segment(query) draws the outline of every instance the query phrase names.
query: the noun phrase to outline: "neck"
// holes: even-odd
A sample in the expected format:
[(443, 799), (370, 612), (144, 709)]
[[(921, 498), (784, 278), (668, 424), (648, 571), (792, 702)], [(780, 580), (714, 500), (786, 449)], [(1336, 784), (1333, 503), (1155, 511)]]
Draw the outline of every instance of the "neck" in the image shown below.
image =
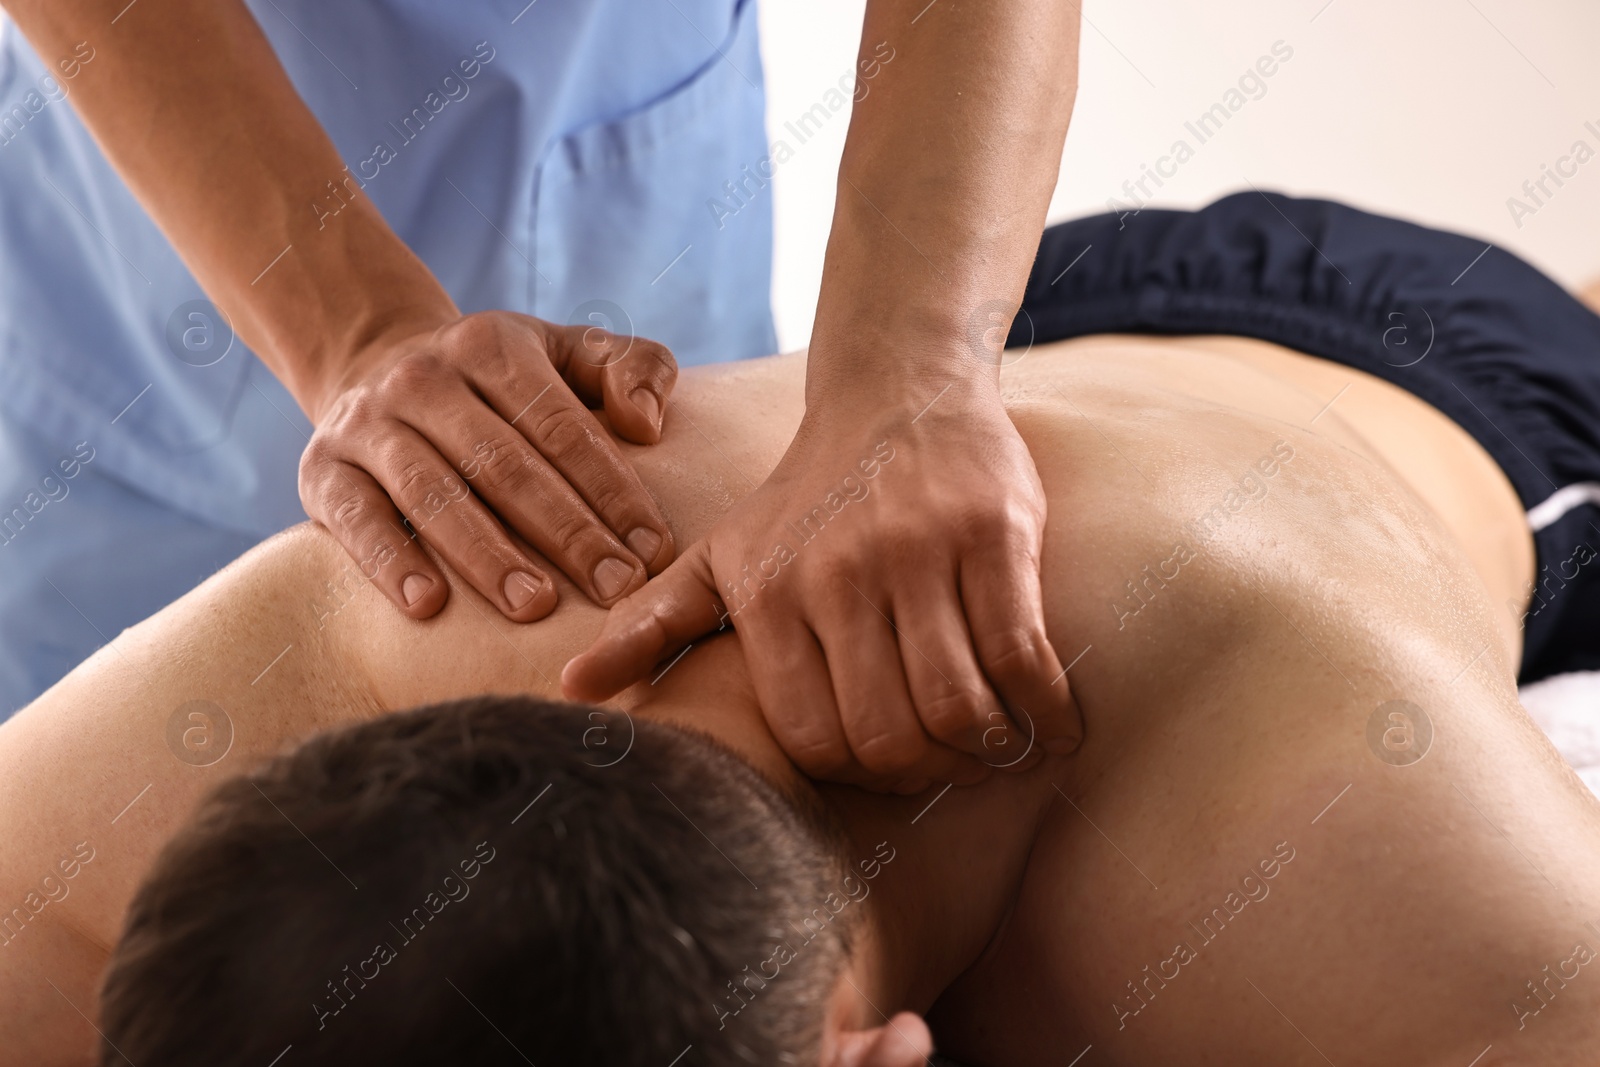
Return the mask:
[(860, 998), (854, 1006), (861, 1026), (876, 1026), (899, 1010), (926, 1012), (941, 993), (984, 952), (1010, 910), (1041, 817), (1056, 793), (1049, 780), (1055, 761), (1049, 758), (1024, 773), (996, 772), (980, 785), (947, 788), (939, 783), (917, 796), (876, 795), (854, 787), (817, 783), (805, 777), (783, 753), (761, 715), (736, 633), (729, 632), (699, 643), (631, 705), (631, 713), (711, 734), (785, 791), (812, 794), (836, 814), (849, 840), (843, 861), (866, 889), (844, 907), (861, 908), (848, 979)]

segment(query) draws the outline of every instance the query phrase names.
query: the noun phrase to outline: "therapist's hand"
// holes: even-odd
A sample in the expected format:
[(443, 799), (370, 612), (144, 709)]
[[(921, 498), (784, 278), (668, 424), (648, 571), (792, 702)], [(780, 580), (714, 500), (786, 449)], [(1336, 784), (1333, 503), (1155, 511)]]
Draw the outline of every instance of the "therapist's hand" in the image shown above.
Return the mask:
[(301, 465), (301, 499), (391, 600), (416, 619), (437, 613), (449, 596), (443, 575), (402, 520), (503, 613), (518, 622), (539, 618), (555, 605), (554, 585), (527, 557), (532, 544), (596, 601), (609, 604), (674, 557), (668, 528), (647, 492), (587, 408), (600, 406), (622, 438), (643, 444), (657, 441), (659, 415), (677, 373), (671, 355), (659, 345), (499, 312), (463, 316), (429, 267), (395, 233), (299, 94), (254, 15), (241, 0), (173, 0), (122, 7), (115, 17), (115, 46), (107, 38), (108, 11), (102, 0), (0, 0), (40, 57), (72, 56), (72, 108), (218, 308), (318, 427)]
[(569, 699), (600, 700), (659, 669), (658, 662), (728, 619), (739, 633), (761, 708), (777, 740), (801, 769), (815, 777), (904, 792), (918, 791), (933, 781), (975, 782), (995, 767), (1028, 768), (1045, 752), (1070, 752), (1081, 739), (1082, 723), (1059, 660), (1046, 636), (1039, 572), (1046, 502), (1031, 456), (1002, 406), (994, 380), (958, 381), (932, 404), (937, 382), (896, 397), (900, 380), (861, 387), (813, 408), (773, 474), (660, 576), (613, 608), (596, 643), (566, 666), (561, 681)]
[(601, 606), (612, 604), (666, 566), (675, 555), (671, 532), (648, 492), (588, 407), (602, 407), (616, 433), (633, 443), (653, 444), (678, 369), (666, 347), (586, 326), (563, 326), (508, 312), (484, 312), (387, 332), (340, 366), (311, 413), (317, 429), (301, 460), (300, 491), (307, 513), (328, 528), (386, 596), (413, 618), (427, 618), (442, 608), (449, 594), (444, 575), (403, 526), (401, 517), (471, 585), (511, 620), (528, 622), (550, 613), (558, 598), (549, 576), (531, 561), (522, 544), (531, 544)]

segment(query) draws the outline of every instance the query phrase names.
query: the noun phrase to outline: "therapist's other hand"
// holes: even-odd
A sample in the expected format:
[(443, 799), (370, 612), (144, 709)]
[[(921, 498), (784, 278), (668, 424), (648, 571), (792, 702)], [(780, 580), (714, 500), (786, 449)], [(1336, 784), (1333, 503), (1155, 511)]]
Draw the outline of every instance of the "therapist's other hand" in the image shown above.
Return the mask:
[(813, 777), (911, 793), (937, 781), (975, 783), (995, 768), (1027, 768), (1045, 752), (1071, 752), (1082, 738), (1081, 717), (1045, 628), (1039, 565), (1047, 505), (1033, 459), (1002, 406), (996, 381), (958, 382), (917, 416), (938, 390), (936, 383), (896, 402), (893, 388), (865, 388), (808, 413), (788, 451), (769, 478), (655, 580), (613, 607), (596, 642), (564, 668), (562, 688), (569, 699), (598, 701), (651, 674), (660, 660), (727, 620), (739, 633), (758, 699), (775, 738), (800, 768)]
[(530, 543), (598, 604), (610, 606), (666, 566), (675, 555), (671, 532), (652, 498), (589, 408), (601, 407), (618, 435), (640, 445), (659, 441), (661, 416), (678, 372), (672, 354), (660, 344), (587, 326), (563, 326), (508, 312), (482, 312), (381, 336), (341, 369), (312, 413), (317, 428), (300, 464), (300, 493), (308, 514), (328, 528), (384, 594), (412, 618), (428, 618), (444, 607), (449, 588), (439, 568), (408, 532), (402, 518), (468, 582), (508, 618), (523, 623), (548, 615), (557, 601), (555, 586), (518, 543)]

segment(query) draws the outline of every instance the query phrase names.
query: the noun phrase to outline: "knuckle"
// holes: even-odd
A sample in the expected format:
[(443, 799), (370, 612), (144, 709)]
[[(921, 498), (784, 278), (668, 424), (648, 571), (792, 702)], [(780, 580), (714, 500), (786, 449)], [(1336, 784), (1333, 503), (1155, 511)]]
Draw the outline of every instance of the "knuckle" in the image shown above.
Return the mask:
[(568, 405), (561, 405), (535, 423), (531, 431), (531, 437), (541, 450), (548, 454), (563, 455), (576, 451), (598, 447), (599, 443), (585, 412)]
[(520, 383), (525, 383), (531, 356), (549, 361), (543, 333), (528, 328), (517, 316), (498, 312), (482, 312), (467, 317), (454, 324), (445, 339), (448, 350), (460, 364), (471, 367), (473, 379), (505, 390), (515, 390)]
[(974, 634), (974, 642), (978, 657), (986, 672), (1010, 677), (1026, 673), (1041, 666), (1042, 658), (1039, 636), (1032, 629), (1018, 625)]
[(508, 395), (518, 395), (528, 379), (524, 372), (528, 367), (525, 350), (504, 344), (481, 345), (470, 351), (473, 379)]
[(992, 542), (994, 534), (993, 516), (992, 509), (971, 504), (956, 506), (949, 525), (954, 529), (958, 542), (969, 545), (984, 545)]
[(442, 359), (430, 352), (420, 352), (405, 355), (384, 373), (381, 383), (382, 392), (387, 396), (410, 397), (433, 386), (443, 375), (446, 366)]
[(636, 347), (645, 358), (644, 363), (655, 364), (660, 368), (653, 372), (665, 381), (670, 382), (676, 378), (678, 368), (674, 356), (666, 346), (658, 342), (636, 339)]
[(993, 711), (986, 718), (986, 722), (981, 734), (981, 742), (986, 756), (997, 756), (1001, 760), (1014, 759), (1031, 748), (1029, 735), (1034, 728), (1025, 729), (1014, 717), (1000, 711)]
[(973, 686), (952, 686), (919, 704), (920, 716), (928, 731), (943, 741), (964, 743), (972, 739), (982, 724), (985, 704), (984, 694)]
[(451, 347), (471, 351), (497, 347), (506, 324), (498, 314), (491, 312), (480, 312), (464, 316), (451, 324), (444, 333), (444, 339)]
[(624, 338), (608, 328), (598, 325), (579, 325), (572, 328), (580, 331), (579, 342), (588, 352), (598, 364), (605, 365), (615, 361), (625, 347)]
[(489, 459), (481, 464), (475, 474), (474, 479), (480, 488), (487, 490), (516, 489), (526, 486), (530, 478), (529, 458), (520, 442), (494, 440), (489, 443), (492, 453)]
[(545, 528), (546, 536), (554, 547), (557, 554), (565, 560), (570, 561), (583, 555), (583, 549), (596, 534), (594, 524), (585, 512), (574, 508), (561, 511), (547, 513), (540, 518)]
[(1001, 539), (1012, 527), (1012, 515), (1006, 506), (996, 503), (991, 503), (984, 506), (973, 507), (962, 516), (961, 525), (981, 542), (989, 543)]
[(439, 489), (442, 483), (438, 473), (433, 465), (424, 460), (415, 458), (405, 458), (398, 461), (394, 473), (395, 496), (409, 501), (419, 499)]
[(806, 570), (814, 581), (840, 599), (846, 592), (853, 598), (857, 595), (850, 590), (850, 584), (860, 585), (858, 563), (854, 557), (834, 546), (835, 550), (825, 552), (806, 562)]
[(348, 494), (338, 499), (327, 515), (335, 529), (353, 534), (368, 524), (369, 513), (365, 502), (357, 494)]
[(1016, 496), (1008, 496), (1004, 507), (999, 509), (1004, 519), (1004, 526), (1019, 543), (1031, 547), (1037, 545), (1042, 538), (1045, 513), (1042, 494), (1038, 495), (1024, 493)]
[(958, 516), (957, 525), (977, 543), (991, 544), (1025, 540), (1031, 541), (1038, 523), (1035, 510), (1023, 502), (1008, 497), (1000, 500), (988, 500), (967, 508)]
[(473, 588), (492, 601), (498, 595), (504, 570), (512, 567), (525, 570), (529, 568), (512, 546), (486, 529), (474, 525), (452, 531), (448, 539), (436, 538), (430, 541)]
[(599, 325), (574, 324), (564, 328), (560, 336), (564, 348), (584, 364), (609, 371), (612, 366), (617, 363), (617, 336)]
[(344, 398), (334, 416), (323, 425), (327, 434), (339, 439), (353, 438), (363, 428), (383, 417), (387, 408), (385, 392), (379, 386), (363, 385), (353, 390)]
[(335, 398), (311, 436), (313, 441), (341, 443), (355, 434), (359, 427), (380, 413), (382, 406), (375, 383), (371, 381), (360, 381)]
[(323, 476), (333, 462), (333, 457), (327, 441), (327, 434), (319, 428), (313, 435), (300, 457), (298, 468), (300, 481), (303, 489), (310, 483), (320, 481), (319, 476)]
[(587, 479), (585, 486), (585, 495), (590, 498), (593, 510), (599, 515), (613, 515), (619, 512), (634, 510), (626, 507), (633, 501), (631, 487), (615, 478)]
[(872, 774), (887, 776), (903, 776), (918, 767), (925, 753), (926, 744), (901, 732), (893, 731), (881, 731), (867, 735), (854, 744), (856, 758), (862, 767)]
[(516, 554), (499, 539), (481, 531), (476, 531), (466, 537), (458, 549), (463, 565), (472, 575), (473, 584), (488, 595), (498, 586), (492, 578), (498, 578), (498, 573), (504, 566), (517, 562)]
[(802, 733), (786, 737), (782, 746), (796, 765), (811, 777), (830, 780), (840, 778), (854, 763), (849, 747), (839, 738), (827, 735)]
[(910, 523), (897, 521), (889, 524), (875, 537), (876, 546), (889, 558), (903, 560), (921, 560), (931, 558), (928, 549), (932, 536), (929, 528)]

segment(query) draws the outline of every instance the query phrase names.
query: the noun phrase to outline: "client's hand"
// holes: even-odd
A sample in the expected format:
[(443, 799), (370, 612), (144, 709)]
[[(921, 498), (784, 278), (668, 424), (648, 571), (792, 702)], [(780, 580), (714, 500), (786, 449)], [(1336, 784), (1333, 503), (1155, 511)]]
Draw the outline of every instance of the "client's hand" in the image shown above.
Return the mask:
[(327, 527), (386, 596), (413, 618), (427, 618), (443, 608), (449, 590), (443, 574), (402, 525), (402, 518), (480, 593), (514, 621), (533, 621), (555, 607), (555, 587), (511, 537), (508, 528), (553, 562), (597, 603), (609, 605), (665, 566), (675, 555), (669, 528), (643, 485), (586, 405), (601, 406), (620, 437), (643, 445), (659, 440), (661, 414), (677, 374), (675, 360), (662, 345), (585, 326), (560, 326), (520, 314), (489, 312), (454, 318), (440, 326), (381, 336), (344, 367), (312, 415), (318, 427), (300, 463), (300, 490), (307, 513)]
[(1081, 718), (1045, 629), (1039, 572), (1046, 501), (1031, 456), (1003, 408), (996, 381), (959, 380), (943, 394), (900, 398), (865, 389), (811, 410), (773, 474), (659, 577), (614, 607), (594, 645), (566, 665), (561, 681), (569, 699), (599, 700), (650, 674), (657, 662), (729, 620), (742, 640), (759, 701), (777, 740), (801, 769), (815, 777), (910, 792), (936, 781), (974, 782), (994, 767), (1031, 767), (1040, 753), (1071, 751), (1081, 738)]

